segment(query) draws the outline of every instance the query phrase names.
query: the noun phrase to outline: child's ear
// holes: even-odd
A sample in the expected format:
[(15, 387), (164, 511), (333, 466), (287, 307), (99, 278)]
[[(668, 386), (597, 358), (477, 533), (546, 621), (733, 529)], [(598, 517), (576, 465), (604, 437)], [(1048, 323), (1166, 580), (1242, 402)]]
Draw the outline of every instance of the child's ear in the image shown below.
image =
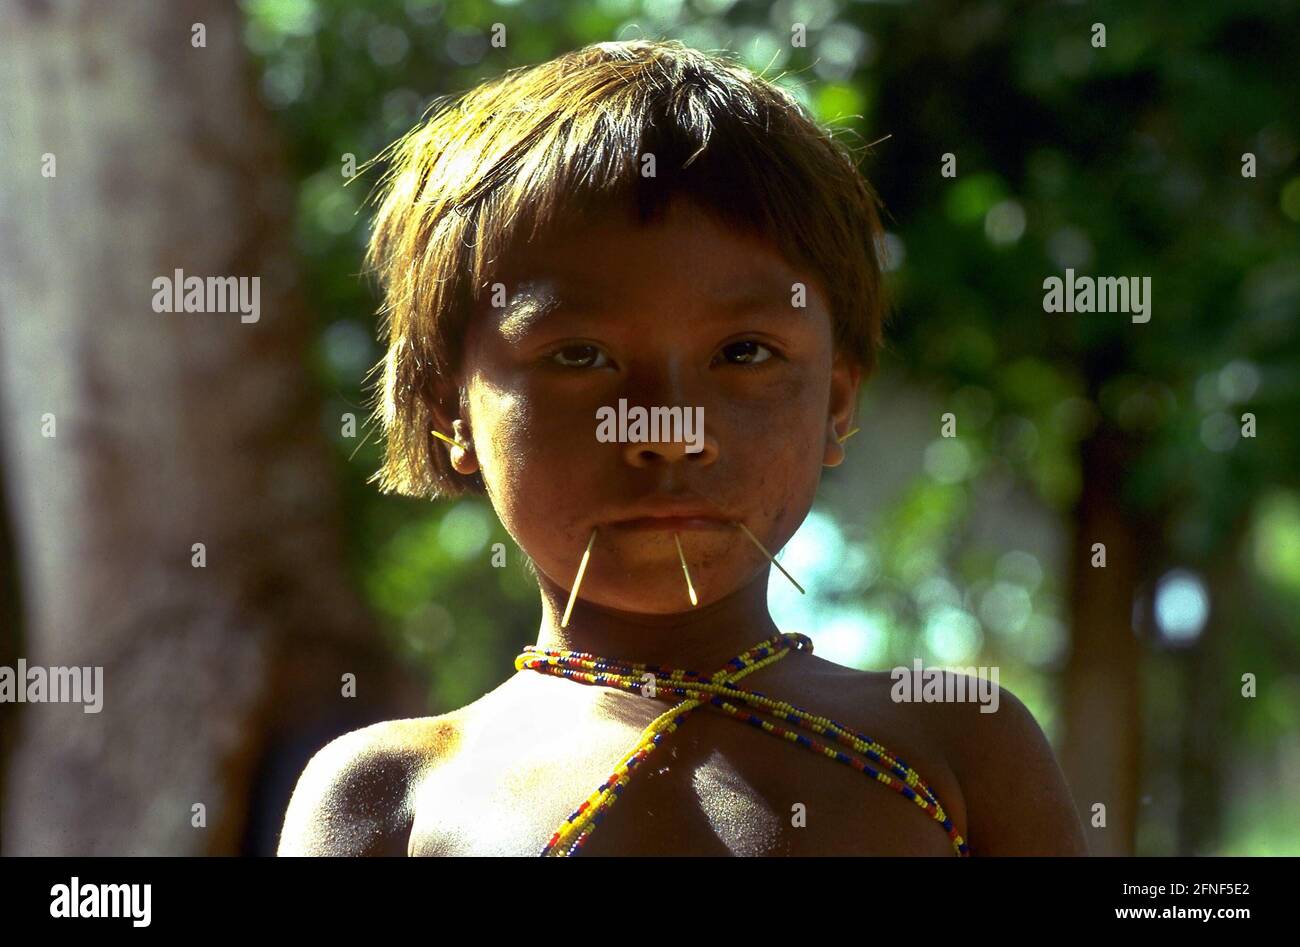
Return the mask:
[(823, 462), (823, 466), (835, 467), (843, 462), (846, 452), (843, 442), (853, 429), (852, 424), (856, 407), (861, 377), (861, 368), (857, 361), (838, 351), (834, 358), (831, 376), (831, 385)]
[[(455, 401), (437, 400), (433, 406), (432, 413), (440, 438), (431, 431), (428, 436), (436, 442), (437, 449), (448, 451), (452, 467), (460, 474), (469, 475), (479, 471), (479, 465), (473, 442), (472, 432), (467, 421), (451, 413), (450, 406), (454, 405), (462, 411), (467, 407), (462, 396)], [(444, 437), (456, 442), (454, 445), (447, 442)]]

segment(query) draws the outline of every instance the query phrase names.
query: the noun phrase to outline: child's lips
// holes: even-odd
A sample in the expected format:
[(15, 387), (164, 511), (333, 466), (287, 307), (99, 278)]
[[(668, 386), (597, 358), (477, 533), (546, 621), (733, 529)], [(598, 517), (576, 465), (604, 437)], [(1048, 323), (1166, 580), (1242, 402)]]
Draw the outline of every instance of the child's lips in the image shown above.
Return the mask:
[(726, 530), (733, 527), (732, 518), (726, 515), (723, 510), (691, 491), (681, 491), (674, 493), (658, 493), (642, 497), (619, 510), (610, 525), (626, 530), (643, 531)]

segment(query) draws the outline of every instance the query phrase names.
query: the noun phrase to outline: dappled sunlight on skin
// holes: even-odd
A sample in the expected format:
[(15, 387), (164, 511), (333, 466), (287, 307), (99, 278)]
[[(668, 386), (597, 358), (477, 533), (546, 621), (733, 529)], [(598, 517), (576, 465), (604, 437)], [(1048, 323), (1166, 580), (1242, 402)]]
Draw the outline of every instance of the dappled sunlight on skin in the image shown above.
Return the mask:
[(770, 854), (781, 834), (780, 817), (740, 774), (730, 767), (720, 753), (714, 749), (706, 762), (691, 774), (692, 788), (713, 832), (732, 854), (740, 856)]

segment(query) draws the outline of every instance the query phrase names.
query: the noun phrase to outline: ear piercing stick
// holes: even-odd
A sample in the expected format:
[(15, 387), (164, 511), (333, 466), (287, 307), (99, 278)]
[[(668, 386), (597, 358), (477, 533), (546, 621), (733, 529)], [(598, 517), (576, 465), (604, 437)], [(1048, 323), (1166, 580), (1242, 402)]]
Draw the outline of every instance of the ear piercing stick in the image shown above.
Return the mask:
[(457, 441), (436, 430), (432, 430), (431, 433), (442, 440), (455, 447), (458, 447), (464, 449), (464, 445)]
[(689, 596), (692, 606), (696, 606), (698, 603), (697, 596), (692, 583), (684, 556), (678, 533), (674, 532), (674, 537), (682, 567), (686, 580)]
[(838, 443), (842, 444), (854, 434), (860, 431), (860, 427), (854, 427), (841, 437), (838, 438)]
[(745, 525), (743, 522), (735, 521), (737, 525), (741, 528), (754, 544), (758, 547), (777, 569), (781, 571), (795, 586), (802, 594), (806, 594), (805, 590), (799, 584), (780, 564)]
[(578, 589), (583, 578), (597, 530), (594, 528), (579, 566), (578, 571), (559, 627), (566, 628), (577, 595)]

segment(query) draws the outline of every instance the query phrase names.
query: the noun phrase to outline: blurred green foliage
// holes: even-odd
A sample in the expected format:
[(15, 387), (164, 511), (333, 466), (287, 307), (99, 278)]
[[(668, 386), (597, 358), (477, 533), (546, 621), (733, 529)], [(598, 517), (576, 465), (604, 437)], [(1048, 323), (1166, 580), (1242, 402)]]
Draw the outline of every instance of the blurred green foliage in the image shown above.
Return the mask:
[[(1232, 702), (1232, 732), (1246, 735), (1232, 762), (1265, 775), (1234, 783), (1225, 810), (1225, 852), (1300, 850), (1270, 811), (1267, 786), (1300, 779), (1300, 676), (1300, 499), (1295, 472), (1300, 465), (1300, 165), (1300, 13), (1295, 5), (1249, 0), (1173, 4), (948, 2), (883, 4), (826, 0), (625, 0), (490, 2), (483, 0), (245, 0), (247, 45), (258, 58), (261, 94), (282, 121), (299, 185), (298, 240), (322, 324), (315, 363), (331, 397), (322, 422), (338, 443), (356, 573), (401, 653), (431, 670), (431, 711), (463, 705), (511, 674), (511, 657), (536, 636), (536, 593), (514, 546), (483, 500), (436, 504), (381, 497), (364, 480), (379, 462), (375, 443), (339, 437), (339, 416), (361, 411), (364, 373), (378, 360), (374, 289), (357, 277), (368, 228), (363, 204), (374, 173), (344, 186), (347, 155), (360, 165), (413, 125), (434, 98), (591, 42), (642, 36), (678, 38), (699, 48), (726, 49), (790, 89), (840, 135), (869, 148), (862, 166), (887, 204), (887, 252), (896, 304), (882, 379), (866, 387), (862, 417), (880, 420), (876, 436), (930, 429), (904, 479), (864, 518), (852, 492), (870, 484), (835, 470), (827, 497), (782, 556), (808, 582), (810, 603), (772, 586), (778, 622), (809, 627), (833, 659), (867, 668), (912, 660), (995, 664), (1051, 735), (1056, 728), (1053, 684), (1069, 643), (1066, 570), (1071, 511), (1081, 489), (1080, 442), (1105, 428), (1135, 447), (1126, 479), (1115, 488), (1128, 508), (1160, 524), (1152, 566), (1240, 576), (1231, 623), (1233, 656), (1242, 667), (1281, 670), (1260, 700)], [(1044, 314), (1042, 280), (1071, 267), (1079, 274), (1151, 276), (1154, 300), (1149, 324), (1132, 324), (1126, 314)], [(1180, 700), (1175, 648), (1151, 651), (1152, 746), (1172, 744)], [(1174, 844), (1169, 825), (1153, 821), (1143, 828), (1143, 851), (1169, 851)], [(999, 532), (976, 528), (992, 502), (1007, 504)], [(509, 568), (484, 568), (492, 542), (507, 544)], [(938, 437), (941, 412), (958, 417), (960, 440)], [(792, 23), (807, 26), (807, 48), (791, 47)], [(1255, 414), (1258, 436), (1240, 437), (1240, 416)], [(492, 24), (505, 24), (506, 48), (489, 47)], [(934, 408), (910, 416), (901, 392)], [(945, 152), (955, 156), (957, 177), (939, 174)], [(1106, 47), (1092, 46), (1093, 23), (1106, 25)], [(1242, 177), (1244, 153), (1255, 155), (1256, 177)]]

